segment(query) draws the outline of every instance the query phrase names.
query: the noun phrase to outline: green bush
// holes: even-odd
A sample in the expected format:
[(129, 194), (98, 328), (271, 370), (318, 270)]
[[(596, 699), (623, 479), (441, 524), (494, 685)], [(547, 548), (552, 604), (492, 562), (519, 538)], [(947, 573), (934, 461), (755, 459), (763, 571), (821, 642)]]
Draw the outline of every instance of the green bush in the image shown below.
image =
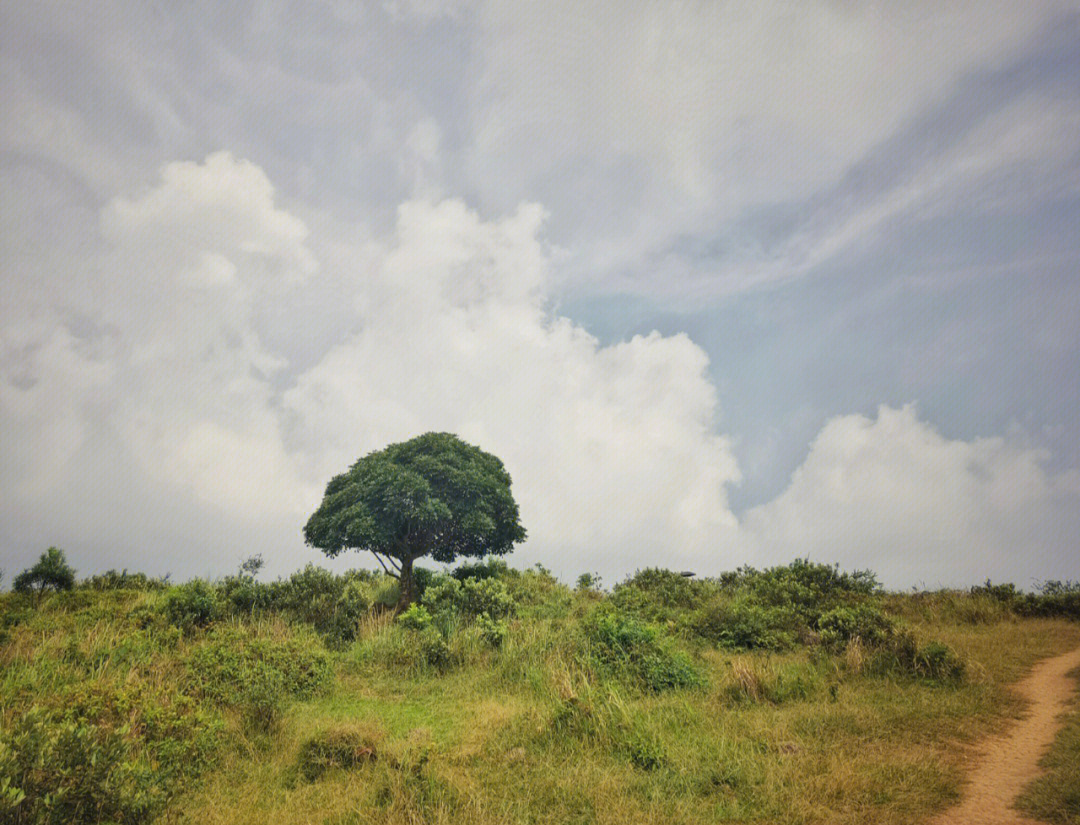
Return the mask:
[(142, 573), (129, 573), (126, 569), (119, 571), (110, 569), (104, 573), (95, 575), (81, 581), (78, 587), (95, 591), (126, 590), (153, 591), (163, 590), (169, 586), (166, 578), (155, 578)]
[(152, 821), (177, 791), (211, 764), (220, 743), (221, 724), (216, 719), (183, 698), (164, 706), (160, 696), (133, 696), (107, 691), (91, 696), (73, 697), (62, 710), (30, 709), (7, 731), (0, 731), (0, 821), (14, 823), (139, 823)]
[(168, 590), (162, 603), (162, 611), (170, 623), (186, 631), (207, 626), (221, 616), (222, 608), (216, 589), (203, 580), (195, 579), (185, 584), (173, 587)]
[(409, 629), (418, 631), (423, 630), (431, 625), (432, 617), (425, 605), (414, 603), (398, 616), (396, 620), (402, 627)]
[(230, 628), (217, 631), (190, 653), (187, 666), (192, 692), (226, 706), (237, 708), (252, 727), (261, 730), (272, 729), (291, 700), (310, 698), (326, 689), (332, 681), (333, 673), (329, 656), (315, 638), (291, 637), (284, 640), (261, 638), (241, 628)]
[(918, 676), (930, 681), (946, 683), (956, 683), (962, 681), (965, 674), (965, 664), (947, 645), (933, 640), (919, 649), (914, 656), (912, 664), (912, 671)]
[(516, 606), (504, 582), (493, 578), (478, 579), (470, 578), (464, 581), (461, 587), (463, 600), (462, 607), (464, 615), (472, 619), (484, 614), (495, 620), (511, 616), (516, 612)]
[(271, 585), (259, 582), (249, 575), (227, 576), (217, 587), (222, 602), (228, 606), (234, 614), (251, 616), (269, 609), (273, 603), (273, 596)]
[(744, 596), (734, 601), (717, 601), (698, 611), (690, 618), (690, 627), (695, 634), (721, 647), (732, 650), (749, 650), (756, 649), (782, 651), (794, 647), (797, 639), (797, 630), (801, 623), (796, 615), (790, 609), (760, 605), (751, 601)]
[(455, 660), (445, 636), (434, 627), (428, 627), (423, 630), (415, 632), (415, 642), (418, 655), (423, 664), (437, 670), (446, 670), (454, 664)]
[(892, 621), (876, 607), (864, 603), (850, 607), (836, 608), (825, 613), (817, 620), (817, 628), (820, 632), (822, 644), (834, 651), (840, 651), (851, 639), (858, 638), (868, 646), (875, 647), (886, 643), (894, 631)]
[(493, 619), (486, 613), (482, 613), (477, 617), (476, 624), (484, 641), (492, 647), (498, 648), (501, 647), (508, 633), (508, 627), (505, 619)]
[(514, 576), (519, 572), (510, 568), (505, 561), (494, 557), (489, 557), (483, 560), (474, 563), (466, 562), (461, 564), (452, 571), (450, 575), (457, 580), (463, 583), (470, 579), (478, 580), (491, 579), (506, 579)]
[(378, 759), (378, 747), (386, 734), (379, 728), (360, 724), (338, 726), (317, 732), (302, 744), (298, 755), (297, 768), (301, 776), (309, 782), (319, 779), (327, 772), (334, 769), (352, 770)]
[(899, 632), (894, 634), (886, 645), (878, 649), (870, 659), (870, 672), (882, 675), (901, 675), (939, 684), (955, 684), (962, 681), (966, 672), (965, 663), (946, 645), (934, 640), (921, 647), (909, 632)]
[(311, 625), (331, 647), (340, 648), (355, 639), (358, 622), (378, 603), (382, 601), (379, 590), (386, 587), (386, 582), (392, 582), (395, 589), (392, 603), (396, 603), (396, 580), (366, 571), (350, 571), (339, 577), (325, 569), (309, 564), (286, 579), (269, 585), (271, 606), (297, 620)]
[(699, 686), (704, 683), (703, 677), (686, 654), (675, 649), (670, 639), (662, 635), (658, 628), (644, 623), (634, 617), (616, 612), (597, 611), (586, 619), (584, 626), (590, 657), (600, 669), (630, 680), (646, 690), (658, 692), (668, 689)]
[(13, 591), (25, 593), (37, 591), (39, 593), (48, 589), (59, 591), (72, 589), (75, 583), (75, 571), (68, 565), (64, 552), (57, 547), (50, 547), (41, 555), (37, 564), (17, 575), (13, 581)]
[(421, 601), (432, 615), (453, 615), (460, 614), (463, 610), (465, 598), (464, 591), (461, 583), (458, 579), (448, 576), (438, 576), (434, 577), (427, 587)]
[(1015, 610), (1022, 616), (1059, 617), (1080, 620), (1080, 582), (1051, 580), (1043, 584), (1038, 594), (1026, 594), (1016, 602)]

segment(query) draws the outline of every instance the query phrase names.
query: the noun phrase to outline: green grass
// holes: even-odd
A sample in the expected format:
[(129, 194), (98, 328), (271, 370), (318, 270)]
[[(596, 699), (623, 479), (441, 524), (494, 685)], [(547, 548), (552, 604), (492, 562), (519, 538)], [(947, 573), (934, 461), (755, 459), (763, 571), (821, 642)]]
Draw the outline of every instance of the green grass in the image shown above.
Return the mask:
[[(1023, 793), (1016, 806), (1030, 816), (1042, 821), (1064, 825), (1075, 825), (1080, 822), (1080, 691), (1074, 697), (1062, 727), (1049, 752), (1040, 763), (1047, 773), (1033, 782)], [(1080, 668), (1069, 675), (1080, 681)]]
[[(984, 594), (878, 594), (851, 589), (829, 592), (832, 580), (818, 576), (806, 587), (781, 572), (759, 580), (691, 584), (653, 572), (639, 588), (610, 595), (570, 591), (541, 573), (503, 574), (515, 602), (505, 638), (492, 639), (467, 615), (440, 618), (442, 630), (408, 628), (377, 607), (350, 625), (272, 607), (238, 614), (219, 604), (209, 626), (170, 623), (167, 591), (82, 591), (46, 597), (36, 606), (6, 593), (0, 599), (0, 822), (321, 823), (705, 823), (918, 823), (957, 800), (968, 744), (1005, 726), (1023, 710), (1009, 688), (1036, 660), (1080, 646), (1080, 624), (1062, 619), (1021, 617)], [(1046, 764), (1051, 773), (1026, 793), (1023, 809), (1050, 822), (1075, 822), (1080, 715), (1076, 708)], [(41, 730), (51, 736), (72, 722), (103, 749), (94, 763), (57, 768), (58, 752), (45, 750), (36, 768), (18, 768), (20, 720), (30, 711), (44, 715)], [(872, 605), (890, 619), (887, 627), (874, 617), (876, 642), (820, 640), (814, 622), (839, 605)], [(909, 667), (890, 650), (924, 649), (930, 641), (943, 643), (963, 664), (962, 679), (942, 678)], [(61, 787), (72, 775), (98, 783), (68, 792), (73, 808), (13, 798), (19, 783)], [(768, 639), (763, 648), (736, 650), (717, 645), (735, 605), (754, 604), (753, 623), (739, 623), (739, 639)], [(91, 811), (84, 801), (109, 792), (112, 808)], [(422, 652), (440, 632), (437, 658)], [(327, 593), (334, 584), (305, 573)]]

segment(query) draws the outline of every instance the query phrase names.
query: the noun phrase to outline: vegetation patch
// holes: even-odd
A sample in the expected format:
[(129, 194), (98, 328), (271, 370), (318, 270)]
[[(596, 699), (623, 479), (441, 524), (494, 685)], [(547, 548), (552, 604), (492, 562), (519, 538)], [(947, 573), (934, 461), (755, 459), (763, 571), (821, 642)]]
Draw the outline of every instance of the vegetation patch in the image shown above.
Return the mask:
[(315, 781), (332, 769), (353, 770), (378, 759), (380, 745), (386, 736), (381, 727), (369, 724), (353, 723), (346, 725), (338, 725), (318, 732), (302, 743), (297, 760), (297, 770), (306, 781)]

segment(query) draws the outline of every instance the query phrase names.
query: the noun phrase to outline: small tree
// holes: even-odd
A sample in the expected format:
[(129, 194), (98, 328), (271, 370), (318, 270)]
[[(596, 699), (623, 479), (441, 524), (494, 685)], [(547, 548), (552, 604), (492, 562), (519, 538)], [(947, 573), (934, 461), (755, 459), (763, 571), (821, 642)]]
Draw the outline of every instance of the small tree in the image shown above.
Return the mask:
[(75, 571), (68, 565), (64, 552), (56, 547), (51, 547), (41, 555), (37, 564), (19, 574), (13, 581), (13, 589), (17, 592), (41, 592), (47, 589), (59, 590), (71, 590), (75, 582)]
[(332, 557), (349, 548), (371, 552), (386, 572), (400, 580), (399, 611), (414, 602), (413, 561), (429, 554), (437, 561), (450, 563), (460, 556), (477, 557), (506, 554), (527, 535), (519, 522), (518, 507), (510, 492), (511, 480), (500, 459), (447, 433), (428, 433), (360, 458), (348, 471), (330, 480), (322, 503), (304, 527), (305, 541)]

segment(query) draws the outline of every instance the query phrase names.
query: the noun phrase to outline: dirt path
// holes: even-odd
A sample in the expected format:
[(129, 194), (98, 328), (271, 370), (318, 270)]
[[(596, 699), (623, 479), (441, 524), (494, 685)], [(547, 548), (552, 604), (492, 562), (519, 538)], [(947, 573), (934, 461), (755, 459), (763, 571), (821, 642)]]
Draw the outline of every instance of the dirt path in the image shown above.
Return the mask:
[(1065, 674), (1080, 665), (1080, 648), (1068, 653), (1038, 662), (1028, 676), (1014, 687), (1030, 704), (1026, 716), (1003, 734), (985, 741), (980, 747), (960, 804), (944, 812), (932, 821), (932, 825), (1039, 825), (1035, 821), (1012, 809), (1012, 803), (1030, 781), (1042, 772), (1037, 763), (1052, 742), (1059, 728), (1058, 716), (1063, 712), (1076, 686)]

